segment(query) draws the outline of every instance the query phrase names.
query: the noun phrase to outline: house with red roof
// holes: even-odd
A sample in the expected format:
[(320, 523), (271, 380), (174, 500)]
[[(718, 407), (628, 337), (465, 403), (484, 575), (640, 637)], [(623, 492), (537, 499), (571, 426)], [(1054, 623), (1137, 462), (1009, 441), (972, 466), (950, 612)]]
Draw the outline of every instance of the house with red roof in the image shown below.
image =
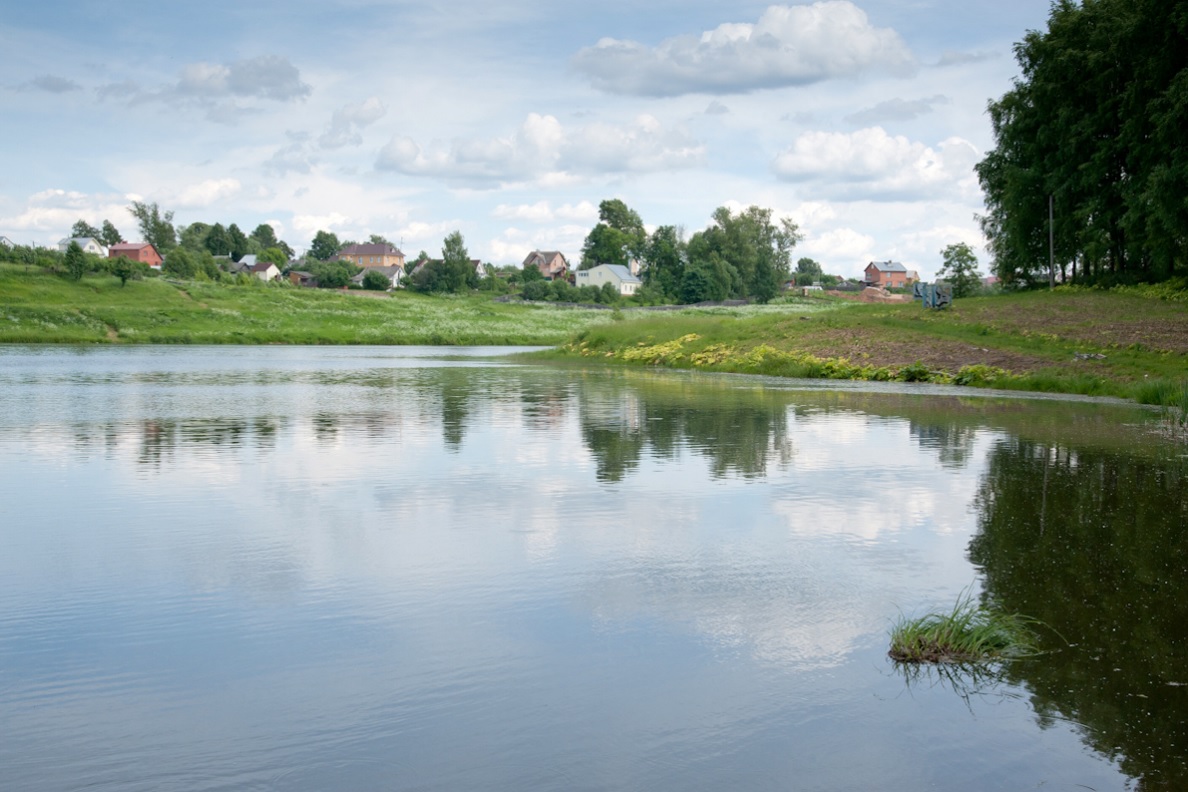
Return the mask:
[(161, 268), (163, 259), (152, 244), (144, 242), (138, 243), (126, 243), (122, 242), (108, 247), (108, 258), (113, 259), (123, 256), (132, 260), (144, 263), (153, 268)]

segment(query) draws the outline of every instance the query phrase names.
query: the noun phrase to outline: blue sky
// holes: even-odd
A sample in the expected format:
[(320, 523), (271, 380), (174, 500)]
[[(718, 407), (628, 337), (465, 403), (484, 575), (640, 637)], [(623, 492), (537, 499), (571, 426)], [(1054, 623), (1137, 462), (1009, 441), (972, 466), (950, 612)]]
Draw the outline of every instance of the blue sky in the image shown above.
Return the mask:
[(127, 204), (145, 199), (175, 212), (175, 222), (272, 223), (293, 248), (303, 249), (320, 228), (354, 240), (381, 233), (410, 254), (439, 251), (445, 234), (460, 229), (472, 255), (498, 264), (519, 263), (532, 248), (560, 249), (575, 262), (602, 199), (619, 198), (638, 211), (648, 227), (677, 224), (689, 235), (706, 225), (715, 207), (759, 205), (796, 221), (805, 235), (793, 256), (810, 255), (835, 273), (856, 277), (869, 260), (893, 258), (931, 278), (947, 243), (968, 241), (988, 265), (975, 219), (983, 200), (971, 168), (993, 142), (985, 105), (1008, 89), (1017, 71), (1010, 48), (1027, 30), (1044, 28), (1048, 5), (1015, 0), (999, 3), (863, 0), (780, 5), (704, 0), (607, 0), (603, 3), (349, 0), (332, 5), (298, 0), (244, 4), (216, 0), (200, 4), (53, 2), (18, 4), (0, 19), (0, 234), (20, 243), (55, 244), (77, 219), (110, 220), (131, 240), (138, 236)]

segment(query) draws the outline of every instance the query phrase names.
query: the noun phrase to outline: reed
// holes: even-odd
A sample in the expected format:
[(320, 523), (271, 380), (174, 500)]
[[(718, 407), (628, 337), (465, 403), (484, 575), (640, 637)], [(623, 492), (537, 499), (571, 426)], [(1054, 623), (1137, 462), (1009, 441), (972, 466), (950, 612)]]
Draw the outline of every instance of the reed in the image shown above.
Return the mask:
[(901, 617), (891, 630), (891, 647), (888, 654), (893, 660), (903, 663), (975, 663), (1030, 655), (1037, 651), (1033, 628), (1035, 621), (1016, 614), (1008, 614), (977, 605), (968, 593), (963, 593), (950, 612), (929, 614), (918, 618)]

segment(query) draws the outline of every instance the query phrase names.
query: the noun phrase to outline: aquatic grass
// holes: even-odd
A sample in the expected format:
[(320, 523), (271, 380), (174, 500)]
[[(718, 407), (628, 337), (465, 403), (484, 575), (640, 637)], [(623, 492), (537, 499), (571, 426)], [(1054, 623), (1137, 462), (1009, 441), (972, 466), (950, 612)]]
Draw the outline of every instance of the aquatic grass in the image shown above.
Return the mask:
[(933, 613), (917, 618), (901, 617), (892, 628), (889, 656), (899, 663), (976, 663), (1030, 655), (1037, 651), (1033, 627), (1037, 622), (1021, 615), (1004, 613), (976, 604), (969, 593), (959, 597), (952, 610), (946, 613)]

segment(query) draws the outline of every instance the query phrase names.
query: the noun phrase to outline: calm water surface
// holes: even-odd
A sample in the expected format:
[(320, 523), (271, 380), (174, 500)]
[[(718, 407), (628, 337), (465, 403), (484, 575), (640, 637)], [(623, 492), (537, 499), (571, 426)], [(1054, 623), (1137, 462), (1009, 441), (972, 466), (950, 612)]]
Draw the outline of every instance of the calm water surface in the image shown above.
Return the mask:
[[(1188, 789), (1188, 457), (1151, 430), (1152, 415), (1128, 406), (946, 395), (821, 390), (747, 378), (544, 367), (490, 358), (494, 350), (394, 348), (0, 348), (0, 790), (650, 790)], [(1043, 620), (1044, 656), (983, 672), (905, 673), (886, 658), (888, 628), (898, 616), (951, 607), (963, 591)]]

